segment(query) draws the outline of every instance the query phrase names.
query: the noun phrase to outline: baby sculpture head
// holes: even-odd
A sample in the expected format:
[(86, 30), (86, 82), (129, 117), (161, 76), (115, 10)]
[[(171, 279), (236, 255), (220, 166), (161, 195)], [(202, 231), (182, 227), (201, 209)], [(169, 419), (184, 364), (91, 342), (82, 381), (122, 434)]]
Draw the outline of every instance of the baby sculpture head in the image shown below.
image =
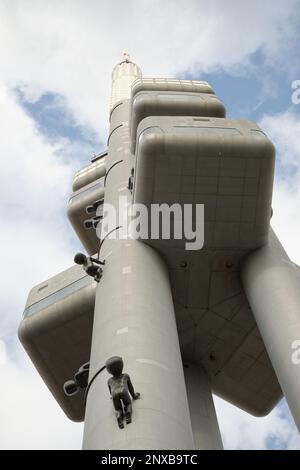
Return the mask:
[(106, 361), (105, 365), (108, 372), (115, 377), (117, 377), (121, 376), (123, 369), (123, 360), (122, 358), (118, 356), (115, 356), (110, 358)]

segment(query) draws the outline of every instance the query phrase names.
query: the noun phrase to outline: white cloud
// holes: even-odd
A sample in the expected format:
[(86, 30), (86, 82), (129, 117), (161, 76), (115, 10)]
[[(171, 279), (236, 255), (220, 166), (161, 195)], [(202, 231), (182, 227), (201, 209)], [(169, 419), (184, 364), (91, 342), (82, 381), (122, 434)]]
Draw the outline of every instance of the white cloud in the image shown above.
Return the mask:
[(6, 364), (0, 364), (1, 382), (1, 398), (0, 419), (1, 423), (0, 430), (0, 449), (22, 449), (26, 450), (31, 449), (81, 449), (82, 425), (73, 423), (67, 419), (41, 380), (37, 373), (33, 371), (31, 366), (25, 367), (21, 367), (7, 358)]
[[(261, 121), (261, 125), (272, 139), (276, 145), (277, 154), (281, 164), (284, 167), (295, 166), (297, 171), (300, 171), (300, 143), (299, 139), (300, 127), (300, 116), (296, 114), (297, 104), (292, 109), (273, 115), (265, 115)], [(300, 105), (299, 110), (300, 112)]]
[[(2, 265), (5, 265), (5, 274), (0, 285), (0, 293), (6, 305), (16, 304), (17, 300), (24, 302), (24, 293), (28, 291), (28, 286), (41, 281), (46, 276), (54, 274), (56, 270), (70, 265), (72, 258), (71, 237), (65, 212), (67, 201), (67, 196), (71, 187), (71, 178), (73, 171), (68, 152), (68, 141), (49, 142), (39, 133), (33, 121), (19, 105), (14, 95), (1, 85), (0, 92), (0, 112), (1, 132), (0, 147), (1, 169), (1, 229), (0, 236)], [(16, 288), (15, 279), (24, 279), (23, 283)]]
[(278, 406), (268, 415), (262, 418), (257, 418), (218, 398), (214, 399), (225, 449), (233, 449), (252, 450), (257, 449), (264, 450), (269, 448), (286, 449), (300, 449), (300, 436), (295, 428), (295, 426), (290, 417), (286, 406), (283, 402)]
[(72, 264), (75, 243), (65, 215), (65, 208), (70, 187), (73, 170), (70, 160), (70, 150), (77, 151), (68, 141), (50, 142), (38, 132), (35, 124), (19, 105), (15, 96), (0, 83), (0, 118), (1, 128), (0, 151), (1, 181), (1, 224), (0, 237), (2, 273), (0, 287), (1, 305), (0, 310), (0, 384), (1, 392), (0, 415), (0, 448), (80, 448), (81, 427), (69, 422), (62, 412), (21, 348), (16, 337), (17, 330), (28, 293), (32, 286), (68, 267)]
[(189, 70), (195, 75), (200, 71), (221, 67), (229, 68), (245, 61), (249, 55), (261, 49), (269, 60), (279, 56), (281, 51), (285, 51), (293, 37), (297, 26), (292, 20), (296, 13), (296, 0), (279, 1), (273, 0), (260, 1), (254, 0), (248, 4), (239, 0), (228, 0), (224, 8), (224, 0), (189, 0), (189, 2), (168, 0), (121, 1), (73, 0), (42, 2), (17, 0), (13, 2), (2, 0), (0, 4), (0, 49), (1, 53), (0, 72), (3, 79), (12, 86), (22, 86), (28, 100), (35, 100), (42, 93), (49, 91), (62, 95), (78, 123), (96, 130), (103, 139), (107, 123), (111, 71), (124, 49), (128, 50), (147, 76), (171, 76)]
[(299, 243), (300, 223), (299, 212), (300, 214), (300, 145), (299, 141), (300, 125), (300, 116), (296, 114), (295, 110), (286, 111), (272, 116), (265, 115), (260, 122), (261, 127), (268, 135), (275, 145), (277, 154), (276, 165), (277, 170), (273, 196), (273, 212), (272, 225), (286, 250), (293, 261), (300, 265), (300, 247)]

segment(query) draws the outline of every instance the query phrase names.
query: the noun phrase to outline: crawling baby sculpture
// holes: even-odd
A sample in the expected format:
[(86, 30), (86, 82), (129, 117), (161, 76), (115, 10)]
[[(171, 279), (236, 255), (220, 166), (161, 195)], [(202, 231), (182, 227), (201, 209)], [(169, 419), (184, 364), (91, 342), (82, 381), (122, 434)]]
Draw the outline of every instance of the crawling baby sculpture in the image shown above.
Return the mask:
[(124, 427), (123, 419), (125, 418), (127, 424), (131, 423), (132, 413), (132, 403), (131, 396), (133, 400), (140, 398), (140, 393), (135, 393), (129, 374), (123, 373), (123, 361), (121, 357), (116, 356), (109, 358), (106, 362), (106, 370), (113, 376), (108, 379), (108, 386), (111, 396), (116, 413), (117, 423), (122, 430)]

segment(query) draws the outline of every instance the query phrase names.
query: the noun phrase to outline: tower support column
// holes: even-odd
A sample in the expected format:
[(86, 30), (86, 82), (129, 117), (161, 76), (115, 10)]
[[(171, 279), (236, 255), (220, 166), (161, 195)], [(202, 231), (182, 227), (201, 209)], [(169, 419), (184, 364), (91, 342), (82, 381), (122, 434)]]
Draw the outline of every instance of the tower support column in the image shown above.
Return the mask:
[(200, 450), (223, 450), (223, 446), (211, 390), (209, 378), (201, 366), (191, 364), (186, 368), (184, 369), (185, 375), (187, 392), (194, 440), (195, 449)]
[(290, 261), (274, 232), (270, 228), (270, 239), (269, 244), (249, 255), (243, 267), (242, 276), (243, 285), (270, 359), (299, 431), (300, 431), (300, 291), (299, 287), (300, 275), (300, 268)]
[(129, 373), (136, 392), (141, 392), (141, 398), (133, 403), (133, 421), (123, 429), (118, 428), (107, 384), (108, 375), (106, 371), (100, 373), (90, 387), (86, 407), (83, 449), (193, 449), (194, 445), (176, 324), (168, 272), (162, 259), (153, 249), (141, 242), (133, 240), (108, 240), (104, 243), (101, 253), (106, 259), (105, 272), (97, 288), (90, 368), (90, 380), (110, 356), (121, 356), (124, 361), (124, 371)]

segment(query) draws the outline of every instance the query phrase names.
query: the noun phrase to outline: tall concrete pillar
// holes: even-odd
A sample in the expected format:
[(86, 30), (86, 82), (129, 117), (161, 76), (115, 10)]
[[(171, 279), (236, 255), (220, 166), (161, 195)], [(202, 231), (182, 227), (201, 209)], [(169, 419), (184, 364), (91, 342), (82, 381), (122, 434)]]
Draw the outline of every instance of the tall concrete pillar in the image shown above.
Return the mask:
[(243, 285), (269, 356), (299, 431), (300, 431), (300, 277), (299, 272), (300, 268), (291, 262), (272, 229), (270, 229), (270, 239), (269, 244), (251, 254), (245, 261), (242, 272)]
[[(164, 262), (153, 249), (141, 242), (134, 240), (120, 240), (107, 237), (103, 241), (100, 251), (100, 259), (105, 259), (103, 276), (97, 287), (90, 364), (90, 381), (110, 356), (121, 356), (124, 361), (124, 371), (130, 374), (135, 390), (141, 393), (141, 398), (133, 403), (133, 421), (123, 429), (118, 428), (107, 385), (108, 373), (104, 369), (92, 383), (87, 397), (83, 449), (193, 449), (194, 445), (173, 304), (168, 273)], [(118, 204), (120, 195), (126, 198), (130, 205), (131, 194), (127, 187), (133, 160), (129, 147), (130, 140), (129, 129), (129, 104), (128, 87), (136, 76), (140, 73), (135, 64), (124, 62), (116, 67), (113, 73), (113, 79), (111, 123), (106, 164), (105, 204), (112, 204), (119, 211)]]
[(223, 450), (223, 446), (214, 404), (212, 396), (209, 378), (201, 366), (191, 364), (184, 370), (185, 374), (187, 392), (194, 440), (195, 449), (200, 450)]

